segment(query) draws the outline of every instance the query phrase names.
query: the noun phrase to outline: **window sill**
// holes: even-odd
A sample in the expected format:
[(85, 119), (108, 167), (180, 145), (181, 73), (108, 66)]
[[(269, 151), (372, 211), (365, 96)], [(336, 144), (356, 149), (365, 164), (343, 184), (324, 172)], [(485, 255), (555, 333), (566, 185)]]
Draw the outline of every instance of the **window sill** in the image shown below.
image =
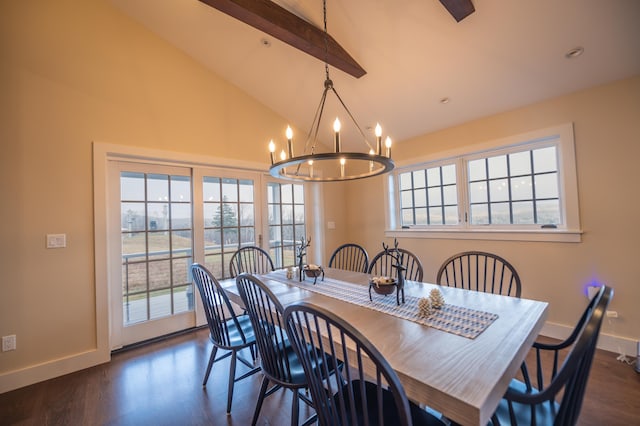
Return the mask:
[(482, 229), (476, 230), (460, 229), (456, 230), (446, 229), (409, 229), (393, 230), (385, 230), (385, 237), (408, 238), (443, 239), (479, 240), (516, 241), (545, 242), (581, 243), (582, 230), (521, 230), (517, 231), (511, 230), (486, 230)]

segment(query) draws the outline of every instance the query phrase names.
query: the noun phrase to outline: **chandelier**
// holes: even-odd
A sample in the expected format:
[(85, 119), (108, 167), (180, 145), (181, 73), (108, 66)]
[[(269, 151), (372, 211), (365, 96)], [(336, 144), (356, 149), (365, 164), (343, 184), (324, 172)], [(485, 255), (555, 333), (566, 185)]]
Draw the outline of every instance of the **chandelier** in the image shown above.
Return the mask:
[[(328, 44), (326, 0), (323, 0), (324, 33), (325, 51), (325, 74), (324, 89), (306, 140), (303, 153), (296, 156), (294, 152), (292, 128), (288, 126), (285, 133), (287, 140), (287, 150), (281, 149), (280, 158), (276, 161), (276, 146), (272, 139), (269, 146), (271, 165), (269, 172), (273, 177), (291, 180), (323, 182), (351, 180), (375, 176), (391, 171), (394, 167), (394, 163), (391, 158), (391, 139), (386, 137), (383, 148), (381, 127), (378, 123), (375, 128), (376, 141), (375, 146), (370, 143), (346, 105), (337, 92), (329, 75), (328, 56)], [(328, 92), (333, 93), (355, 126), (368, 150), (361, 152), (342, 152), (340, 135), (341, 123), (337, 117), (333, 124), (334, 135), (333, 152), (316, 152), (319, 131)]]

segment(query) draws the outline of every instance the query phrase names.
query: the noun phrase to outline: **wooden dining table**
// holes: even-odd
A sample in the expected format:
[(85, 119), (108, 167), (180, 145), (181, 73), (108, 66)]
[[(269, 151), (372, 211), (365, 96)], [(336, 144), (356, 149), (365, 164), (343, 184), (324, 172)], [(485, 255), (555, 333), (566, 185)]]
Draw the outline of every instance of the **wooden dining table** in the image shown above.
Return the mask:
[[(406, 303), (413, 303), (420, 298), (428, 297), (432, 289), (438, 288), (448, 305), (489, 313), (496, 317), (481, 333), (471, 338), (409, 320), (347, 301), (318, 293), (311, 278), (300, 282), (296, 274), (289, 280), (283, 270), (256, 276), (271, 289), (283, 306), (305, 301), (330, 310), (348, 322), (365, 335), (380, 351), (398, 375), (410, 400), (440, 412), (448, 418), (462, 425), (486, 425), (541, 329), (547, 314), (548, 304), (544, 302), (485, 293), (411, 281), (405, 282)], [(319, 277), (315, 286), (344, 283), (368, 286), (371, 276), (362, 273), (326, 268), (324, 281)], [(230, 299), (237, 304), (243, 305), (234, 279), (228, 279), (221, 282)], [(390, 297), (395, 304), (395, 295), (383, 296), (373, 292), (372, 299)]]

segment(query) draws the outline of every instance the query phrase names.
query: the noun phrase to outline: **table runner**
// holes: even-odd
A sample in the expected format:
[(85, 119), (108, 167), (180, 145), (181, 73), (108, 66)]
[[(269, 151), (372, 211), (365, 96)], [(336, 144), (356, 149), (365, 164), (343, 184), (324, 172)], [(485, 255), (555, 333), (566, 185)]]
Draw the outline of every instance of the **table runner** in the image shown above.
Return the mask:
[(300, 282), (296, 279), (287, 279), (284, 271), (271, 272), (269, 275), (276, 275), (279, 280), (287, 284), (374, 310), (382, 312), (443, 331), (469, 338), (474, 339), (479, 335), (492, 323), (497, 319), (499, 315), (444, 303), (446, 304), (440, 309), (434, 310), (433, 314), (426, 318), (418, 315), (418, 305), (419, 297), (406, 295), (404, 304), (397, 306), (395, 293), (387, 296), (380, 295), (372, 291), (373, 301), (369, 300), (369, 286), (355, 284), (327, 277), (323, 282), (319, 278), (315, 286), (310, 282)]

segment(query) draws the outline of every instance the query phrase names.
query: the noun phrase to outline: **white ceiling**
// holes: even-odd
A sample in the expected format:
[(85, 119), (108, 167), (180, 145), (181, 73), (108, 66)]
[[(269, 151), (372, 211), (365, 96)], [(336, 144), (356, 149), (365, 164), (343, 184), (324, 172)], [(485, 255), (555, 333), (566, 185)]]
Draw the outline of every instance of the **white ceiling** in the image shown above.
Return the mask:
[[(373, 138), (373, 126), (379, 120), (385, 133), (398, 141), (578, 90), (640, 74), (640, 0), (473, 0), (476, 12), (457, 24), (438, 0), (327, 0), (328, 31), (368, 73), (358, 80), (332, 67), (330, 75), (338, 92), (365, 132)], [(310, 126), (322, 92), (325, 72), (322, 62), (196, 0), (109, 0), (118, 8), (228, 81), (237, 86), (306, 132)], [(322, 29), (322, 0), (277, 0), (281, 6)], [(337, 110), (329, 99), (322, 126), (328, 133)], [(574, 59), (565, 59), (565, 52), (577, 46), (584, 46), (584, 54)], [(344, 129), (354, 128), (340, 109)], [(270, 47), (263, 46), (263, 38), (270, 41)], [(446, 97), (451, 100), (446, 105), (439, 101)], [(282, 134), (272, 136), (284, 140), (284, 128)]]

